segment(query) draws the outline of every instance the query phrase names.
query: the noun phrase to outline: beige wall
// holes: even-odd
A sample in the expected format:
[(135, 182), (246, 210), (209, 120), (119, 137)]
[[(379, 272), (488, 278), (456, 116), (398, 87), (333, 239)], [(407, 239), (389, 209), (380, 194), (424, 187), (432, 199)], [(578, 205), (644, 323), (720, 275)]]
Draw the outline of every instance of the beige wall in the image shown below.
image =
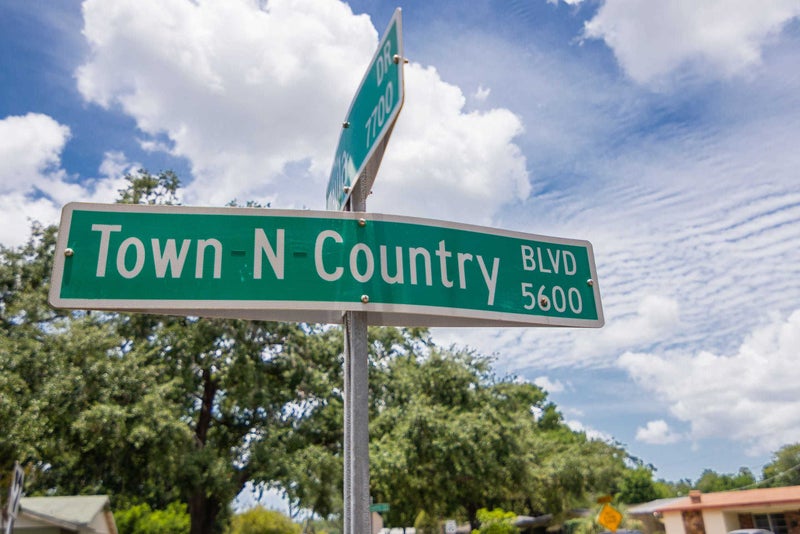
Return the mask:
[[(739, 527), (737, 524), (734, 528), (729, 528), (729, 521), (727, 521), (724, 513), (720, 510), (703, 510), (703, 516), (706, 532), (706, 534), (724, 534)], [(735, 519), (738, 524), (738, 519)]]
[(17, 519), (15, 520), (13, 532), (23, 532), (26, 534), (59, 534), (61, 530), (57, 527), (45, 524), (42, 522), (26, 516), (21, 513)]
[(664, 514), (663, 521), (665, 528), (666, 534), (685, 534), (685, 531), (682, 517), (681, 512), (669, 512)]
[(111, 512), (106, 512), (97, 514), (91, 523), (88, 525), (91, 532), (101, 534), (117, 534), (117, 533)]
[[(730, 531), (742, 528), (752, 528), (752, 525), (741, 525), (738, 512), (718, 510), (704, 510), (702, 514), (705, 534), (725, 534)], [(760, 509), (746, 510), (741, 513), (785, 513), (791, 534), (800, 534), (800, 512), (784, 511), (779, 508), (764, 508)], [(666, 512), (663, 518), (666, 534), (687, 534), (682, 512)], [(796, 528), (791, 526), (793, 521), (797, 523)]]

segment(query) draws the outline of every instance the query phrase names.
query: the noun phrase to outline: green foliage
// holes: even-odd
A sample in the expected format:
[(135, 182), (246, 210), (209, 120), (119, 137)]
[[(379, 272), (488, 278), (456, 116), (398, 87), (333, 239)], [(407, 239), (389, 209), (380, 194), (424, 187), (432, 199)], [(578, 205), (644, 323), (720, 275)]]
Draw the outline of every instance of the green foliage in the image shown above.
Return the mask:
[(419, 511), (413, 525), (417, 534), (440, 534), (441, 530), (439, 523), (434, 516), (429, 515), (424, 511)]
[(234, 516), (227, 534), (300, 534), (301, 531), (300, 526), (294, 523), (287, 517), (279, 512), (266, 509), (260, 506)]
[[(598, 517), (601, 507), (595, 504), (592, 513), (583, 517), (574, 518), (566, 520), (562, 525), (564, 534), (598, 534), (609, 530), (597, 522)], [(619, 529), (645, 531), (643, 522), (628, 515), (624, 504), (615, 504), (613, 505), (623, 516)]]
[(624, 503), (631, 504), (643, 503), (659, 498), (659, 493), (653, 480), (653, 474), (651, 469), (643, 466), (640, 466), (635, 469), (626, 471), (623, 475), (618, 496), (619, 500)]
[[(423, 351), (413, 349), (399, 350), (374, 362), (375, 378), (371, 377), (374, 409), (371, 426), (371, 462), (373, 495), (379, 500), (393, 503), (387, 519), (392, 524), (410, 524), (419, 509), (438, 517), (462, 515), (475, 524), (477, 509), (498, 506), (528, 514), (557, 513), (583, 503), (590, 492), (616, 492), (617, 483), (625, 469), (626, 454), (621, 448), (593, 440), (566, 427), (542, 390), (534, 385), (498, 378), (491, 373), (491, 360), (470, 352), (425, 346)], [(547, 414), (537, 419), (534, 413)]]
[(477, 530), (473, 530), (473, 534), (517, 534), (520, 530), (512, 523), (516, 516), (514, 513), (505, 511), (498, 508), (491, 510), (484, 508), (480, 508), (477, 513), (477, 518), (480, 523), (480, 528)]
[(306, 519), (303, 524), (302, 531), (303, 534), (341, 534), (342, 530), (341, 520)]
[[(9, 473), (16, 459), (25, 464), (27, 494), (110, 493), (114, 507), (128, 507), (121, 521), (133, 524), (137, 514), (168, 522), (158, 515), (178, 499), (186, 503), (194, 533), (222, 532), (229, 504), (247, 482), (281, 488), (295, 509), (304, 508), (323, 518), (335, 518), (342, 508), (342, 334), (340, 328), (298, 324), (52, 310), (46, 302), (56, 229), (34, 225), (30, 241), (23, 248), (0, 248), (0, 456), (0, 471)], [(500, 507), (529, 515), (558, 514), (585, 503), (593, 493), (618, 493), (631, 503), (658, 494), (649, 470), (627, 468), (624, 448), (595, 440), (567, 428), (559, 412), (539, 387), (492, 374), (492, 360), (469, 351), (435, 347), (426, 329), (369, 328), (372, 496), (392, 505), (386, 522), (409, 525), (423, 509), (427, 517), (466, 517), (476, 526), (478, 509)], [(143, 170), (128, 176), (119, 201), (149, 204), (177, 203), (179, 179), (169, 171), (153, 175)], [(776, 457), (774, 469), (781, 470), (794, 460), (799, 451), (788, 449)], [(710, 473), (703, 482), (716, 486)]]
[(180, 180), (174, 172), (169, 170), (153, 175), (144, 169), (140, 169), (135, 173), (124, 176), (129, 185), (124, 189), (119, 191), (120, 196), (117, 202), (127, 204), (158, 204), (171, 205), (179, 203), (177, 191), (180, 186)]
[[(337, 329), (291, 324), (89, 312), (67, 312), (51, 310), (46, 301), (56, 229), (36, 226), (29, 244), (18, 249), (0, 248), (0, 389), (0, 468), (7, 472), (17, 458), (33, 469), (25, 484), (28, 494), (110, 493), (115, 508), (143, 502), (158, 510), (179, 498), (187, 502), (194, 532), (220, 532), (228, 505), (248, 480), (278, 482), (300, 478), (294, 457), (315, 460), (317, 480), (300, 480), (305, 492), (290, 493), (290, 497), (330, 515), (336, 508), (337, 470), (334, 466), (341, 426), (327, 425), (340, 414), (341, 401), (332, 393), (340, 384), (341, 333)], [(178, 180), (172, 172), (153, 175), (142, 171), (127, 177), (130, 186), (121, 192), (121, 202), (175, 203)], [(301, 454), (308, 445), (316, 447)], [(303, 423), (315, 419), (324, 423)]]
[(719, 474), (710, 469), (704, 470), (701, 476), (696, 483), (695, 488), (705, 493), (735, 490), (754, 485), (756, 481), (754, 476), (748, 468), (742, 467), (737, 474)]
[(654, 483), (654, 488), (656, 492), (656, 499), (672, 498), (681, 494), (685, 495), (688, 494), (688, 488), (684, 491), (680, 493), (679, 486), (680, 483), (671, 483), (663, 480), (659, 480)]
[(762, 476), (764, 483), (760, 487), (776, 487), (783, 486), (800, 485), (800, 443), (786, 445), (773, 454), (772, 461), (763, 467)]
[(153, 510), (146, 503), (132, 506), (114, 513), (115, 522), (120, 534), (189, 534), (190, 520), (185, 504), (176, 502), (171, 504), (164, 510)]
[(575, 518), (567, 520), (563, 523), (563, 530), (565, 534), (597, 534), (600, 530), (599, 525), (595, 522), (593, 518), (585, 517)]

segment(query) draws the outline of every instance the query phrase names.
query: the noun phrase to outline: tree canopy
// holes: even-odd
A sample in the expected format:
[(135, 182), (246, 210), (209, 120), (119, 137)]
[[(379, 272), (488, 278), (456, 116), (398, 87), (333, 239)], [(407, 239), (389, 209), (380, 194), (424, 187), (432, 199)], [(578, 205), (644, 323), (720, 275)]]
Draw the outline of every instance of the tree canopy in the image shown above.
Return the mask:
[[(0, 249), (0, 468), (6, 474), (17, 459), (25, 466), (27, 494), (110, 494), (114, 508), (173, 511), (155, 520), (169, 529), (180, 523), (177, 506), (185, 506), (193, 533), (222, 532), (230, 517), (230, 504), (246, 483), (282, 490), (291, 506), (324, 518), (336, 516), (342, 509), (342, 331), (337, 326), (51, 309), (46, 301), (57, 229), (34, 224), (26, 246)], [(478, 527), (478, 510), (500, 508), (520, 514), (562, 514), (603, 494), (617, 495), (620, 502), (637, 503), (683, 491), (678, 486), (653, 481), (653, 469), (630, 457), (621, 445), (592, 439), (567, 427), (554, 403), (535, 385), (495, 374), (492, 359), (463, 348), (437, 346), (426, 329), (369, 327), (371, 493), (376, 502), (390, 502), (387, 523), (410, 526), (421, 513), (428, 518), (458, 517)], [(142, 170), (128, 177), (128, 187), (120, 193), (121, 202), (176, 203), (179, 181), (173, 173), (150, 174)], [(800, 444), (782, 448), (762, 473), (767, 484), (799, 483)], [(756, 482), (753, 474), (744, 468), (734, 476), (705, 471), (696, 484), (703, 491), (734, 489)]]

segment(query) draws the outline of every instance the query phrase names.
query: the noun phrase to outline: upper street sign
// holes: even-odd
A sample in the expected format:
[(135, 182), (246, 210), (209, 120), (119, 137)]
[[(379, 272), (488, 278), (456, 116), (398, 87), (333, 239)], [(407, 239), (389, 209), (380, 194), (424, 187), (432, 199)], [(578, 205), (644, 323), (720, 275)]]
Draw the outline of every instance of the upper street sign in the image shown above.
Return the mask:
[(340, 210), (344, 205), (353, 186), (368, 165), (373, 164), (372, 179), (382, 156), (382, 142), (387, 140), (404, 100), (401, 11), (397, 8), (357, 90), (343, 124), (326, 193), (326, 207), (330, 210)]
[(49, 300), (54, 307), (128, 311), (270, 320), (339, 323), (343, 311), (364, 311), (371, 324), (416, 326), (518, 326), (529, 325), (599, 327), (604, 324), (591, 244), (585, 241), (547, 237), (409, 217), (350, 212), (72, 203), (64, 208), (59, 232)]

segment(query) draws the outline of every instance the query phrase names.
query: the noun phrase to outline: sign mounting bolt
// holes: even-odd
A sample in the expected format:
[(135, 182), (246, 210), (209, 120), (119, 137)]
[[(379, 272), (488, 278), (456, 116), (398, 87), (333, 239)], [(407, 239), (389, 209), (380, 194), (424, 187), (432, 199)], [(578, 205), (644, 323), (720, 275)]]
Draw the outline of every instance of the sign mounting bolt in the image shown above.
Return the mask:
[(591, 287), (595, 284), (594, 283), (593, 279), (588, 279), (587, 281), (587, 285)]
[(343, 187), (344, 194), (345, 193), (349, 193), (351, 188), (348, 186), (347, 186)]
[(366, 219), (364, 218), (359, 218), (358, 223), (359, 226), (361, 227), (365, 227), (367, 223)]
[(547, 308), (549, 305), (549, 301), (547, 297), (542, 297), (540, 300), (540, 304), (543, 308)]
[(71, 248), (66, 248), (64, 251), (64, 255), (67, 257), (72, 257), (74, 254), (74, 250)]
[(346, 129), (350, 127), (350, 122), (348, 121), (346, 121), (342, 123), (342, 127)]
[(360, 300), (361, 300), (362, 303), (367, 304), (369, 301), (370, 300), (368, 295), (364, 294), (365, 295), (362, 295)]

